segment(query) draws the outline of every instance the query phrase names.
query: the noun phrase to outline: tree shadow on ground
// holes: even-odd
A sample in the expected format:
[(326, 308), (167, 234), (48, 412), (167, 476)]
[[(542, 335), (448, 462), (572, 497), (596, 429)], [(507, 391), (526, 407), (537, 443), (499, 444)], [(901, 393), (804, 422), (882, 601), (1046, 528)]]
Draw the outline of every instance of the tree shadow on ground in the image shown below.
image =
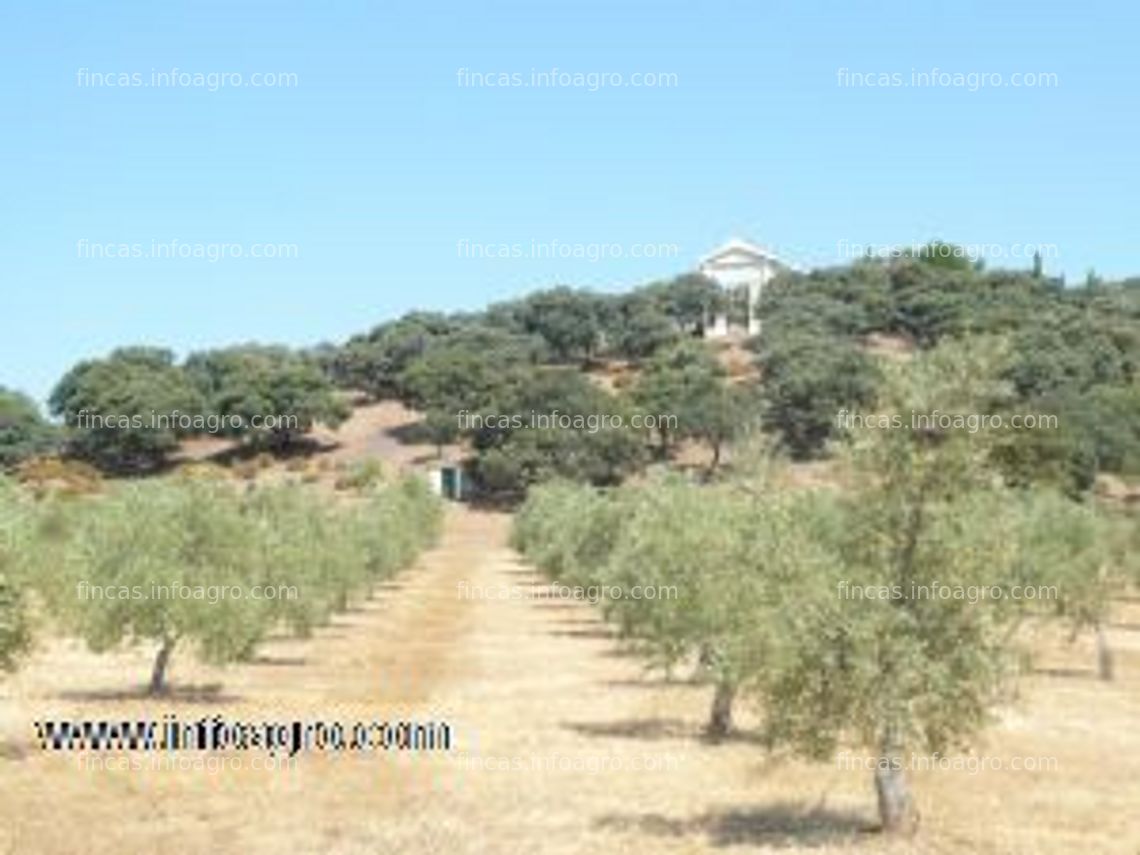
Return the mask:
[(636, 649), (621, 647), (615, 647), (603, 651), (597, 654), (605, 658), (622, 659), (629, 659), (642, 658), (643, 654)]
[(353, 616), (363, 615), (364, 611), (358, 606), (348, 606), (343, 610), (332, 615), (324, 625), (318, 628), (332, 630), (357, 628), (363, 625), (360, 620), (353, 619)]
[(256, 656), (252, 659), (250, 664), (259, 666), (280, 667), (301, 667), (307, 664), (307, 658), (303, 656), (274, 656), (261, 654)]
[[(382, 435), (386, 435), (402, 445), (429, 445), (434, 447), (435, 443), (430, 427), (423, 418), (405, 423), (384, 428), (378, 432)], [(434, 452), (431, 457), (435, 458)]]
[(778, 848), (829, 847), (855, 842), (858, 835), (876, 830), (874, 824), (855, 812), (830, 809), (819, 805), (812, 807), (789, 802), (760, 806), (751, 806), (712, 811), (686, 818), (672, 818), (655, 813), (606, 815), (595, 821), (595, 827), (623, 832), (635, 832), (663, 838), (704, 837), (709, 845), (718, 848), (743, 845)]
[(561, 637), (575, 638), (599, 640), (614, 640), (616, 636), (613, 631), (605, 628), (588, 629), (551, 630), (547, 633), (552, 636)]
[(691, 689), (700, 689), (710, 686), (706, 679), (695, 677), (675, 677), (668, 679), (662, 676), (656, 676), (637, 679), (617, 679), (601, 681), (603, 685), (616, 689), (647, 689), (660, 690), (676, 688)]
[(603, 621), (597, 618), (571, 618), (552, 618), (550, 622), (558, 625), (600, 627), (606, 625)]
[(309, 436), (302, 436), (293, 439), (286, 445), (274, 447), (253, 443), (239, 443), (217, 451), (207, 456), (205, 460), (220, 466), (232, 466), (237, 463), (251, 460), (263, 454), (267, 454), (276, 460), (281, 461), (296, 459), (307, 459), (337, 450), (342, 445), (338, 442), (328, 442)]
[(546, 602), (560, 603), (573, 602), (581, 602), (585, 604), (585, 601), (579, 600), (570, 600), (566, 597), (560, 596), (553, 591), (542, 591), (548, 587), (548, 583), (536, 583), (531, 591), (540, 591), (532, 600), (539, 603)]
[(564, 610), (578, 611), (582, 609), (583, 605), (581, 602), (562, 602), (555, 600), (553, 601), (544, 599), (529, 600), (530, 604), (537, 608), (552, 610)]
[(86, 690), (63, 690), (57, 696), (63, 700), (90, 702), (111, 702), (132, 701), (196, 703), (208, 704), (233, 703), (241, 700), (240, 695), (224, 692), (221, 682), (207, 684), (172, 684), (162, 693), (155, 695), (149, 694), (149, 686), (141, 686), (128, 689)]
[(1091, 679), (1097, 679), (1096, 669), (1086, 668), (1062, 667), (1035, 667), (1031, 670), (1034, 675), (1058, 678)]
[(611, 722), (564, 722), (563, 727), (579, 734), (590, 737), (637, 739), (651, 741), (694, 737), (699, 735), (700, 730), (682, 719), (654, 717), (655, 718), (633, 719)]
[(25, 745), (0, 741), (0, 761), (19, 762), (28, 758), (33, 752)]
[[(697, 723), (676, 718), (656, 718), (632, 719), (610, 722), (588, 722), (564, 723), (563, 727), (585, 736), (599, 738), (623, 738), (647, 741), (682, 740), (698, 742), (712, 747), (728, 745), (745, 745), (765, 746), (763, 735), (757, 732), (735, 728), (725, 735), (710, 737), (704, 722)], [(652, 688), (659, 688), (665, 684), (657, 683)]]
[(557, 600), (557, 598), (550, 596), (548, 590), (550, 586), (549, 583), (538, 579), (532, 579), (528, 580), (518, 580), (512, 583), (512, 586), (520, 590), (526, 588), (532, 596), (531, 599), (538, 601)]
[(468, 507), (475, 511), (491, 513), (512, 513), (518, 509), (523, 500), (522, 496), (513, 494), (505, 495), (496, 495), (477, 491), (467, 498), (466, 503)]
[(407, 583), (402, 581), (385, 581), (377, 584), (375, 587), (375, 592), (402, 591), (407, 587)]

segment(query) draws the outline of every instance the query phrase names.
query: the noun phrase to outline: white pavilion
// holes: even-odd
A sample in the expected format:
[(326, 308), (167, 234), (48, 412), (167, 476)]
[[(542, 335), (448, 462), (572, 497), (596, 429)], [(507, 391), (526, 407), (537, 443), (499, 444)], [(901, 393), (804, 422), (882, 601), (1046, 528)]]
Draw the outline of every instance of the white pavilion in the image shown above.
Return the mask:
[[(760, 333), (760, 322), (757, 311), (759, 299), (763, 288), (777, 273), (794, 268), (763, 247), (744, 239), (734, 238), (717, 248), (700, 260), (698, 271), (721, 285), (725, 290), (734, 291), (742, 287), (747, 289), (748, 310), (747, 315), (747, 334), (751, 337)], [(706, 337), (723, 337), (730, 333), (727, 313), (718, 313), (706, 328), (705, 333)]]

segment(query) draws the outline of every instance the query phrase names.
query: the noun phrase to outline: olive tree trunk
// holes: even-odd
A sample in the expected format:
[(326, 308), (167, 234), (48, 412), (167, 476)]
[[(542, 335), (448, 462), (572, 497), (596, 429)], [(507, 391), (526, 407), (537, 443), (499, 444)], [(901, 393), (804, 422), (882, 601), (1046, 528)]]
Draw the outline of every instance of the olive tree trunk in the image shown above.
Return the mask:
[(166, 676), (167, 668), (176, 643), (175, 639), (167, 637), (163, 639), (163, 642), (155, 658), (148, 690), (151, 696), (163, 695), (167, 691)]
[(1115, 670), (1114, 663), (1114, 653), (1109, 645), (1106, 632), (1103, 625), (1098, 623), (1096, 627), (1096, 648), (1099, 679), (1109, 681), (1114, 679)]
[(710, 477), (715, 474), (720, 464), (722, 453), (722, 441), (712, 441), (712, 458), (706, 474)]
[(892, 834), (913, 832), (917, 825), (918, 818), (911, 794), (906, 774), (904, 750), (895, 728), (888, 728), (883, 738), (879, 760), (874, 775), (880, 821), (883, 832)]
[(714, 694), (706, 734), (712, 741), (720, 741), (729, 735), (733, 728), (733, 704), (737, 690), (733, 683), (722, 680), (717, 683)]

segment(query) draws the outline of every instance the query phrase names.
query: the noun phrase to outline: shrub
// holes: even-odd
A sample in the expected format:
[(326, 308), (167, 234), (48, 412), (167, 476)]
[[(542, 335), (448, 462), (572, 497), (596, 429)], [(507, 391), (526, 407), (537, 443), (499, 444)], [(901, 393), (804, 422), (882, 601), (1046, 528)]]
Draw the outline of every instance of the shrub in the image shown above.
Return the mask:
[(177, 471), (178, 477), (194, 480), (219, 481), (227, 481), (231, 476), (231, 470), (212, 462), (194, 462), (180, 467)]
[(384, 465), (382, 461), (377, 458), (351, 463), (337, 478), (335, 482), (335, 488), (339, 490), (366, 490), (384, 481), (385, 474)]
[(41, 496), (53, 491), (74, 495), (80, 495), (98, 492), (102, 489), (103, 479), (99, 470), (89, 464), (76, 460), (67, 460), (57, 457), (40, 457), (27, 460), (18, 466), (15, 473), (17, 480)]

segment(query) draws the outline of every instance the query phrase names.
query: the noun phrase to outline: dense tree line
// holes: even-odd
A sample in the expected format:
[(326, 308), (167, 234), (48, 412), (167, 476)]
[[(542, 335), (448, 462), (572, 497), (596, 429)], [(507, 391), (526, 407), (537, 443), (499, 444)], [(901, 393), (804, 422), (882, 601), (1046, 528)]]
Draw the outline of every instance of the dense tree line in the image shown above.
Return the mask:
[[(795, 458), (829, 456), (846, 436), (839, 412), (874, 413), (880, 402), (883, 360), (866, 345), (877, 334), (920, 350), (965, 337), (997, 337), (1009, 342), (1001, 374), (1013, 392), (979, 403), (987, 414), (1033, 413), (1055, 417), (1056, 428), (1005, 433), (991, 451), (1010, 482), (1047, 481), (1074, 495), (1089, 488), (1097, 472), (1140, 473), (1140, 394), (1136, 370), (1140, 359), (1140, 281), (1107, 284), (1095, 279), (1076, 288), (1044, 275), (1038, 263), (1032, 271), (987, 270), (953, 245), (935, 243), (890, 259), (865, 258), (843, 267), (783, 275), (767, 287), (760, 306), (762, 333), (752, 342), (760, 374), (759, 389), (732, 388), (713, 373), (698, 380), (700, 347), (689, 343), (716, 312), (739, 313), (739, 295), (726, 294), (704, 277), (690, 275), (612, 296), (560, 287), (463, 317), (412, 315), (353, 341), (341, 352), (338, 379), (379, 395), (392, 394), (423, 406), (425, 381), (431, 381), (435, 403), (450, 398), (440, 412), (477, 409), (502, 400), (491, 387), (521, 366), (582, 365), (598, 360), (630, 360), (643, 376), (631, 399), (638, 407), (650, 403), (678, 416), (701, 412), (701, 422), (677, 433), (706, 440), (716, 450), (747, 427), (761, 409), (763, 423)], [(437, 412), (427, 419), (438, 441), (456, 440), (464, 432)], [(484, 337), (485, 347), (464, 346), (463, 336)], [(668, 427), (655, 438), (659, 449), (670, 446)], [(690, 391), (693, 387), (707, 387), (696, 408)], [(574, 476), (572, 471), (549, 469), (556, 474)]]
[[(1046, 481), (1074, 495), (1089, 488), (1097, 472), (1140, 473), (1140, 394), (1136, 370), (1140, 359), (1140, 280), (1111, 284), (1095, 279), (1075, 288), (1044, 274), (1039, 263), (1030, 271), (988, 270), (955, 246), (938, 242), (888, 259), (867, 258), (842, 267), (782, 275), (767, 287), (761, 301), (762, 334), (752, 341), (760, 374), (759, 389), (732, 388), (712, 376), (699, 380), (710, 388), (701, 402), (702, 424), (678, 433), (703, 439), (717, 449), (747, 427), (761, 408), (763, 424), (796, 459), (829, 456), (846, 436), (839, 412), (874, 413), (880, 402), (883, 361), (867, 345), (876, 334), (922, 351), (954, 338), (997, 337), (1009, 342), (1001, 372), (1013, 392), (978, 404), (989, 414), (1034, 413), (1056, 417), (1056, 428), (1006, 433), (991, 451), (1010, 482)], [(466, 316), (411, 315), (351, 341), (335, 360), (337, 381), (380, 395), (392, 395), (423, 406), (425, 380), (434, 386), (433, 401), (450, 399), (440, 412), (477, 409), (501, 398), (490, 387), (521, 366), (585, 365), (598, 360), (627, 360), (648, 376), (631, 399), (638, 407), (649, 401), (679, 415), (694, 412), (684, 378), (696, 347), (687, 344), (718, 311), (740, 315), (740, 295), (727, 294), (705, 277), (688, 275), (614, 296), (560, 287)], [(439, 441), (456, 440), (464, 432), (437, 411), (427, 421)], [(463, 345), (463, 336), (485, 339), (483, 347)], [(655, 438), (658, 448), (671, 445), (667, 431)], [(661, 364), (672, 362), (667, 378), (659, 374)]]
[[(719, 288), (707, 278), (689, 275), (617, 296), (560, 287), (490, 307), (485, 313), (459, 315), (413, 313), (351, 340), (328, 360), (330, 374), (340, 386), (380, 398), (396, 398), (423, 412), (422, 433), (438, 446), (465, 439), (474, 453), (472, 472), (482, 490), (495, 495), (518, 496), (530, 485), (558, 476), (600, 484), (613, 484), (687, 437), (708, 443), (716, 456), (742, 423), (743, 395), (731, 392), (715, 358), (693, 338), (725, 300)], [(645, 376), (629, 389), (605, 389), (580, 370), (614, 358), (644, 367)], [(604, 418), (608, 427), (531, 425), (532, 417), (552, 414)], [(630, 425), (635, 412), (670, 416), (666, 426), (641, 429)]]
[[(245, 345), (192, 354), (180, 365), (170, 350), (148, 347), (119, 348), (104, 358), (85, 360), (70, 370), (56, 385), (49, 399), (50, 412), (62, 422), (61, 429), (46, 429), (29, 415), (23, 416), (22, 441), (12, 444), (0, 431), (0, 466), (55, 448), (114, 473), (133, 473), (159, 470), (185, 437), (207, 434), (237, 438), (252, 448), (287, 449), (319, 422), (334, 427), (346, 418), (350, 409), (315, 357), (278, 346)], [(48, 435), (54, 441), (45, 446)]]
[[(561, 287), (471, 315), (410, 314), (337, 347), (305, 352), (252, 344), (192, 354), (180, 364), (169, 350), (145, 347), (120, 348), (104, 358), (81, 361), (59, 381), (49, 400), (51, 413), (64, 423), (58, 432), (22, 399), (4, 398), (14, 415), (5, 422), (3, 465), (9, 465), (54, 448), (115, 474), (158, 471), (185, 438), (205, 433), (237, 438), (250, 448), (285, 451), (318, 422), (335, 427), (348, 415), (348, 392), (400, 400), (424, 414), (419, 432), (438, 446), (465, 439), (475, 453), (474, 473), (483, 489), (495, 495), (518, 496), (532, 483), (559, 476), (613, 484), (687, 437), (707, 442), (716, 456), (737, 429), (744, 396), (730, 391), (713, 357), (692, 339), (722, 298), (715, 284), (701, 277), (689, 276), (620, 296), (603, 296)], [(634, 389), (606, 390), (578, 370), (593, 360), (618, 355), (644, 364), (646, 376)], [(528, 420), (554, 413), (607, 421), (602, 429), (586, 423), (572, 427), (493, 423), (482, 416), (513, 415)], [(630, 424), (639, 407), (673, 422), (643, 430)], [(284, 426), (260, 427), (254, 419), (268, 414), (290, 419)]]
[[(615, 296), (560, 287), (492, 306), (484, 313), (461, 315), (414, 313), (353, 338), (327, 361), (336, 383), (378, 398), (396, 398), (424, 412), (423, 433), (438, 445), (466, 439), (474, 453), (473, 472), (480, 486), (491, 494), (517, 496), (530, 485), (556, 476), (609, 485), (673, 449), (677, 440), (688, 438), (706, 442), (718, 460), (722, 448), (744, 423), (745, 395), (729, 388), (723, 373), (707, 349), (693, 341), (715, 312), (724, 308), (726, 297), (715, 283), (701, 276), (687, 275)], [(615, 358), (642, 366), (646, 375), (631, 389), (605, 390), (580, 370)], [(531, 426), (488, 417), (516, 415), (524, 420), (551, 413), (608, 417), (607, 428)], [(635, 412), (669, 416), (668, 424), (639, 430), (629, 424)], [(626, 427), (613, 428), (616, 419)]]
[(1034, 272), (989, 271), (946, 244), (933, 244), (922, 251), (890, 259), (864, 259), (847, 266), (779, 277), (766, 290), (761, 301), (762, 335), (753, 343), (764, 378), (765, 421), (795, 457), (827, 455), (830, 442), (843, 438), (844, 430), (833, 416), (841, 409), (873, 411), (880, 384), (878, 363), (868, 356), (864, 343), (874, 333), (896, 336), (922, 350), (969, 336), (999, 336), (1010, 343), (1001, 374), (1014, 391), (1000, 400), (979, 401), (985, 413), (1034, 413), (1056, 415), (1057, 429), (1010, 434), (994, 453), (1012, 481), (1047, 480), (1074, 494), (1087, 488), (1098, 471), (1140, 475), (1140, 281), (1107, 284), (1094, 279), (1081, 287), (1064, 287), (1063, 281)]
[[(57, 447), (112, 472), (155, 470), (194, 428), (99, 426), (98, 417), (180, 412), (227, 419), (223, 433), (267, 450), (286, 450), (317, 423), (335, 426), (347, 415), (346, 393), (398, 399), (425, 413), (420, 433), (438, 446), (463, 440), (474, 450), (476, 476), (488, 490), (518, 494), (537, 481), (559, 476), (607, 484), (676, 449), (678, 439), (695, 439), (711, 447), (715, 470), (722, 448), (758, 419), (794, 458), (829, 457), (848, 436), (839, 412), (874, 413), (880, 405), (883, 360), (867, 344), (879, 335), (921, 351), (953, 339), (991, 335), (1009, 343), (1001, 373), (1013, 392), (981, 403), (987, 413), (1038, 413), (1056, 417), (1055, 429), (1007, 432), (991, 452), (1011, 484), (1045, 480), (1074, 495), (1087, 490), (1098, 472), (1140, 474), (1140, 279), (1108, 284), (1094, 277), (1074, 288), (1044, 274), (1039, 263), (1030, 271), (987, 270), (955, 246), (938, 243), (888, 259), (868, 258), (840, 267), (782, 275), (766, 287), (760, 306), (762, 333), (752, 341), (760, 379), (755, 385), (730, 384), (699, 337), (714, 314), (742, 315), (743, 295), (726, 293), (708, 278), (691, 273), (615, 295), (559, 286), (471, 313), (414, 312), (336, 345), (303, 352), (252, 344), (191, 355), (180, 365), (166, 349), (133, 347), (78, 364), (59, 382), (50, 399), (51, 413), (64, 423), (59, 432), (18, 395), (0, 390), (0, 468)], [(603, 434), (472, 427), (459, 414), (525, 413), (536, 409), (630, 415), (637, 408), (677, 418), (644, 432), (608, 431)], [(604, 391), (574, 372), (617, 364), (632, 367), (633, 383)], [(289, 415), (292, 426), (261, 429), (249, 424), (253, 415)]]
[(596, 358), (642, 360), (686, 337), (698, 336), (715, 313), (723, 309), (727, 298), (713, 280), (690, 274), (666, 282), (654, 283), (624, 294), (603, 294), (563, 286), (536, 292), (521, 299), (492, 305), (483, 313), (449, 314), (414, 312), (354, 337), (327, 357), (328, 370), (340, 386), (365, 392), (375, 398), (405, 397), (404, 375), (413, 364), (440, 347), (487, 348), (506, 364), (529, 363), (580, 365)]

